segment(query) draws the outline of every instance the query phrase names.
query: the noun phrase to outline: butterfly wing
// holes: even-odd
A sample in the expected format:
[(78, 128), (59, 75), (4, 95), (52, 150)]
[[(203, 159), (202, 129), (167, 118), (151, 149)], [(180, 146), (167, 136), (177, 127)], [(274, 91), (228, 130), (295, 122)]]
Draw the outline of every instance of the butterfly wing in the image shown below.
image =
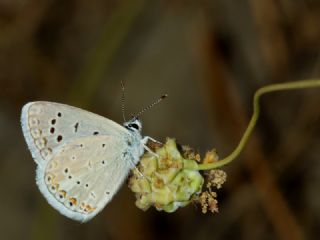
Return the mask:
[(90, 219), (100, 212), (118, 190), (126, 177), (130, 169), (130, 160), (126, 159), (127, 153), (127, 147), (124, 142), (112, 136), (102, 136), (92, 136), (79, 138), (61, 147), (48, 163), (45, 171), (38, 167), (37, 176), (37, 183), (41, 191), (51, 205), (55, 208), (62, 214), (72, 219), (84, 222)]
[(47, 163), (55, 153), (59, 146), (73, 139), (86, 136), (99, 135), (103, 135), (120, 136), (129, 134), (125, 128), (118, 124), (108, 119), (84, 110), (66, 105), (57, 103), (40, 101), (41, 102), (31, 102), (25, 105), (22, 110), (21, 121), (24, 137), (35, 161), (40, 166), (46, 166)]
[[(34, 159), (38, 166), (37, 171), (37, 182), (40, 189), (50, 204), (66, 216), (76, 220), (84, 221), (89, 219), (99, 212), (110, 200), (121, 184), (126, 176), (129, 169), (126, 164), (131, 161), (123, 158), (121, 154), (128, 148), (126, 140), (124, 141), (130, 134), (124, 127), (108, 119), (81, 109), (62, 104), (49, 102), (32, 102), (25, 105), (22, 110), (21, 121), (24, 136)], [(66, 167), (74, 176), (70, 175), (72, 179), (68, 179), (69, 175), (62, 174)], [(77, 157), (76, 161), (72, 162), (72, 157)], [(82, 184), (88, 181), (88, 187)], [(103, 160), (106, 163), (105, 168), (102, 164)], [(75, 179), (81, 180), (79, 185)], [(62, 194), (63, 199), (60, 199), (60, 194)], [(50, 175), (53, 181), (50, 183)], [(72, 207), (69, 201), (73, 202)]]

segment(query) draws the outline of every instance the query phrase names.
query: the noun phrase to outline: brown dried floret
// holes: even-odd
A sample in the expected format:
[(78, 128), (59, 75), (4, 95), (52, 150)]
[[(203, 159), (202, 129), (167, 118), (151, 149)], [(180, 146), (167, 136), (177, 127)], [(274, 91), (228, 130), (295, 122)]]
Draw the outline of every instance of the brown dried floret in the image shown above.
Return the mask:
[(217, 152), (214, 148), (213, 150), (207, 152), (204, 159), (203, 158), (203, 162), (204, 164), (211, 163), (218, 161), (219, 159)]
[(213, 213), (218, 213), (218, 205), (217, 196), (216, 192), (204, 191), (206, 192), (202, 192), (197, 200), (201, 206), (202, 207), (202, 211), (204, 214), (208, 212), (208, 210), (212, 212)]
[(206, 179), (207, 181), (207, 185), (206, 183), (207, 188), (215, 187), (219, 190), (226, 181), (227, 175), (223, 170), (217, 169), (212, 169), (214, 170), (210, 170), (207, 174), (206, 172), (207, 177)]

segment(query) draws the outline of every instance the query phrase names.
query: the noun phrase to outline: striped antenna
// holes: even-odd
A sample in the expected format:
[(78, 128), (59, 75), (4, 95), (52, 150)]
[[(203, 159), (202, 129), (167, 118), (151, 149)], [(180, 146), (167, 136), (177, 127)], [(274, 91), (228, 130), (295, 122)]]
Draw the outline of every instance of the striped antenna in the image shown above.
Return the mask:
[(125, 113), (125, 86), (123, 81), (121, 80), (122, 95), (121, 100), (122, 114), (124, 122), (126, 122)]
[(142, 109), (141, 111), (134, 115), (133, 116), (132, 118), (138, 118), (141, 114), (150, 109), (154, 106), (161, 102), (163, 100), (169, 95), (167, 94), (165, 94), (163, 95), (154, 102), (148, 106)]

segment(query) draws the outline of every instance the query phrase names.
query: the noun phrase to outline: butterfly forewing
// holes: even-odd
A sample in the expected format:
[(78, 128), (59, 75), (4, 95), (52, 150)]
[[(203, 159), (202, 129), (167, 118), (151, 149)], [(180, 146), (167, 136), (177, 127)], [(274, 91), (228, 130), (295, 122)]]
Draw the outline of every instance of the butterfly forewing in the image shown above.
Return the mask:
[(57, 103), (47, 102), (32, 102), (27, 104), (23, 107), (21, 119), (23, 131), (25, 137), (30, 150), (36, 162), (40, 165), (45, 165), (47, 161), (51, 159), (58, 147), (74, 138), (95, 135), (108, 135), (117, 136), (127, 134), (127, 130), (120, 125), (110, 120), (84, 110), (66, 105)]

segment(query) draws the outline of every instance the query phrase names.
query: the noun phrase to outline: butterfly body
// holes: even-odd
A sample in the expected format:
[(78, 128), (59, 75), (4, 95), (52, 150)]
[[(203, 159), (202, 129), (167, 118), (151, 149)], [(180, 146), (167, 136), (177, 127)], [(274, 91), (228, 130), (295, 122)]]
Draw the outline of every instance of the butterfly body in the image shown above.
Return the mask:
[(89, 220), (104, 208), (121, 186), (130, 171), (138, 162), (144, 151), (144, 141), (141, 136), (141, 122), (134, 118), (122, 126), (108, 119), (81, 109), (62, 104), (49, 102), (32, 102), (25, 105), (22, 110), (21, 120), (23, 132), (26, 142), (37, 165), (36, 181), (40, 190), (50, 204), (62, 214), (72, 219), (84, 222)]

